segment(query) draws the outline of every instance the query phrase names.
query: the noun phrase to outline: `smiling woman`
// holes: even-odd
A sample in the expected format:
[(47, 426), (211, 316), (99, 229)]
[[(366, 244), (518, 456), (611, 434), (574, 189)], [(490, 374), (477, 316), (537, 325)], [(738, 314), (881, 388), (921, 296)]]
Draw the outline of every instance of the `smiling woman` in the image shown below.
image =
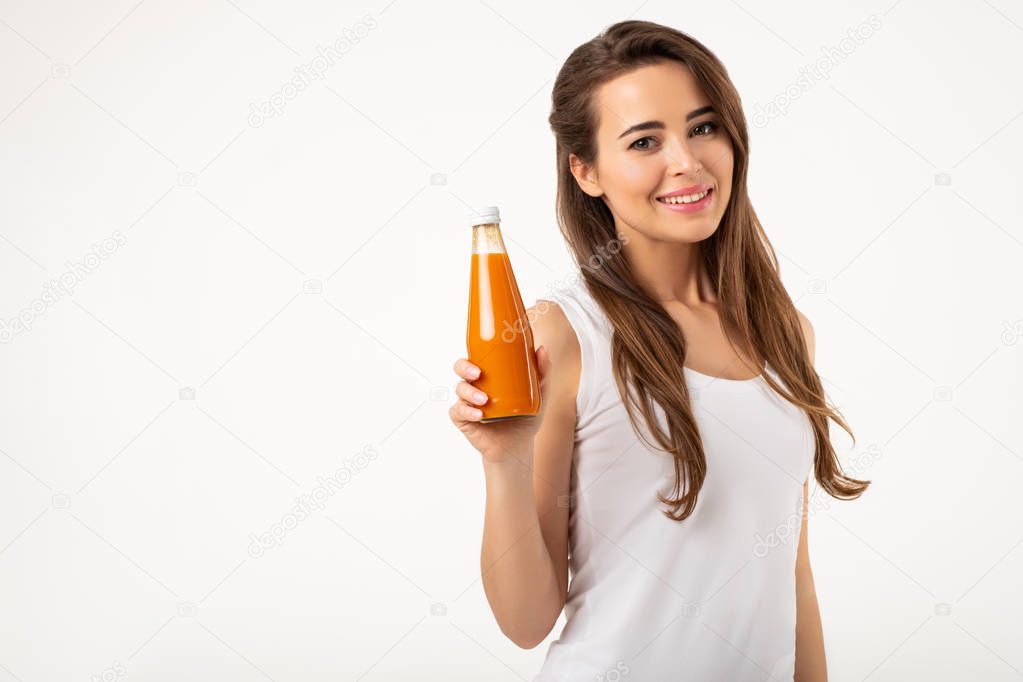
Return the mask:
[[(584, 193), (603, 200), (614, 215), (620, 216), (616, 229), (632, 236), (637, 229), (647, 233), (648, 238), (669, 237), (674, 241), (681, 235), (688, 243), (704, 241), (716, 231), (731, 197), (734, 151), (728, 131), (722, 128), (718, 111), (701, 88), (690, 67), (680, 61), (668, 60), (640, 66), (601, 85), (590, 106), (598, 112), (600, 123), (596, 130), (597, 150), (587, 164), (582, 149), (568, 153), (567, 165)], [(691, 219), (673, 219), (677, 213), (687, 214)], [(670, 257), (678, 249), (670, 249), (662, 253)]]
[(826, 680), (823, 637), (809, 560), (806, 513), (809, 477), (835, 498), (856, 499), (870, 483), (844, 475), (829, 439), (828, 419), (852, 432), (826, 398), (813, 362), (813, 329), (782, 286), (776, 258), (747, 193), (749, 139), (739, 96), (721, 63), (702, 43), (675, 29), (644, 21), (624, 21), (574, 50), (557, 75), (549, 120), (556, 139), (558, 219), (582, 278), (528, 310), (538, 354), (544, 413), (527, 426), (480, 425), (470, 410), (488, 399), (473, 392), (474, 368), (463, 359), (455, 364), (460, 381), (450, 417), (483, 454), (488, 495), (481, 562), (485, 592), (501, 629), (521, 647), (534, 647), (547, 637), (563, 609), (567, 623), (548, 651), (538, 681), (611, 679), (662, 680)]

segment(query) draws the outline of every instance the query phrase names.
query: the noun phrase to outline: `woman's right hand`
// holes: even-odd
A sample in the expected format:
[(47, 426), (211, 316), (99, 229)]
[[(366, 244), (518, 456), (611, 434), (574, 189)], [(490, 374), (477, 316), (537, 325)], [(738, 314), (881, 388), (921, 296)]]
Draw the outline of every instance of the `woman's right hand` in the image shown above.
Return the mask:
[(479, 368), (470, 363), (467, 358), (459, 358), (454, 365), (454, 371), (462, 380), (455, 386), (458, 399), (449, 410), (449, 418), (488, 462), (501, 462), (517, 454), (531, 450), (534, 438), (541, 425), (547, 401), (547, 376), (549, 372), (550, 360), (546, 349), (541, 345), (535, 353), (541, 392), (541, 404), (539, 413), (533, 417), (506, 420), (489, 423), (479, 423), (483, 412), (478, 408), (486, 403), (490, 396), (477, 397), (478, 390), (471, 382), (479, 379)]

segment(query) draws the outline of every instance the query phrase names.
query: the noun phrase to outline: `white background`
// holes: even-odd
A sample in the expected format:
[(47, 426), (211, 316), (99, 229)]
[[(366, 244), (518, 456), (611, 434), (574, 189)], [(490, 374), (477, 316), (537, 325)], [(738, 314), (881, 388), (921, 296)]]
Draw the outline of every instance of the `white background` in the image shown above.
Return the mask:
[[(1021, 188), (1023, 7), (1012, 1), (783, 3), (458, 3), (105, 0), (101, 2), (0, 2), (0, 318), (9, 324), (27, 310), (32, 328), (8, 333), (0, 352), (0, 680), (517, 680), (534, 676), (548, 646), (519, 650), (498, 632), (478, 579), (484, 481), (478, 455), (448, 421), (455, 359), (464, 355), (471, 207), (496, 203), (523, 298), (531, 303), (574, 272), (554, 219), (554, 146), (547, 120), (553, 77), (571, 49), (630, 14), (687, 30), (714, 50), (730, 70), (750, 119), (873, 14), (881, 26), (790, 101), (784, 114), (752, 127), (750, 194), (780, 258), (785, 284), (816, 328), (818, 371), (858, 437), (855, 445), (835, 426), (832, 436), (846, 466), (875, 482), (858, 502), (839, 502), (815, 490), (810, 523), (811, 549), (832, 680), (1016, 680), (1023, 676), (1021, 614), (1023, 439), (1019, 426), (1023, 338)], [(308, 87), (255, 127), (249, 114), (340, 37), (369, 21), (375, 25)], [(297, 502), (366, 449), (374, 454), (316, 511), (256, 557), (249, 538), (282, 523)], [(125, 240), (66, 294), (31, 313), (45, 288), (118, 231)]]

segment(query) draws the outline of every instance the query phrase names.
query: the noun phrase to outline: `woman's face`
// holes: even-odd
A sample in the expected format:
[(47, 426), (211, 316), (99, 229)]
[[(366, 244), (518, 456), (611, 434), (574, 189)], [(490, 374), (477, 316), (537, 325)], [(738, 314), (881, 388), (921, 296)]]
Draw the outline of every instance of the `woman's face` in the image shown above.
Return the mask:
[[(718, 114), (706, 110), (711, 105), (687, 66), (675, 61), (666, 61), (653, 65), (641, 67), (604, 84), (597, 93), (596, 102), (599, 114), (596, 168), (580, 165), (576, 155), (570, 155), (574, 175), (583, 190), (591, 196), (602, 196), (615, 218), (618, 231), (632, 237), (638, 233), (652, 240), (676, 242), (696, 242), (707, 238), (717, 229), (729, 201), (733, 166), (733, 149), (727, 133), (721, 126)], [(688, 194), (711, 190), (707, 196), (691, 205), (669, 205), (663, 197), (684, 188)]]

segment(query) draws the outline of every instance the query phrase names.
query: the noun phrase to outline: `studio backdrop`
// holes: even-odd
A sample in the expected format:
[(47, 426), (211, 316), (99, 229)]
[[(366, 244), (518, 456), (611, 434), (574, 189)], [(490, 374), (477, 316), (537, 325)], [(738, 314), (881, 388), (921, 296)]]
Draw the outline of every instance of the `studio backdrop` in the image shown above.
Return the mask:
[[(857, 501), (836, 500), (810, 478), (809, 541), (831, 680), (1017, 680), (1023, 677), (1023, 503), (1023, 368), (1023, 204), (1021, 200), (1023, 8), (1010, 0), (672, 3), (414, 2), (319, 2), (120, 0), (84, 2), (0, 2), (0, 681), (113, 680), (532, 680), (565, 623), (564, 614), (541, 645), (522, 649), (500, 631), (481, 584), (480, 555), (485, 494), (481, 457), (451, 424), (456, 359), (465, 357), (473, 210), (498, 205), (505, 246), (526, 306), (564, 289), (578, 274), (555, 214), (555, 146), (548, 120), (554, 78), (571, 51), (617, 21), (642, 18), (684, 31), (715, 51), (738, 90), (750, 134), (748, 193), (776, 253), (785, 289), (816, 330), (816, 372), (857, 437), (831, 426), (831, 439), (847, 474), (873, 482)], [(782, 546), (797, 540), (783, 523), (764, 543)], [(603, 679), (629, 679), (628, 667), (610, 668)]]

